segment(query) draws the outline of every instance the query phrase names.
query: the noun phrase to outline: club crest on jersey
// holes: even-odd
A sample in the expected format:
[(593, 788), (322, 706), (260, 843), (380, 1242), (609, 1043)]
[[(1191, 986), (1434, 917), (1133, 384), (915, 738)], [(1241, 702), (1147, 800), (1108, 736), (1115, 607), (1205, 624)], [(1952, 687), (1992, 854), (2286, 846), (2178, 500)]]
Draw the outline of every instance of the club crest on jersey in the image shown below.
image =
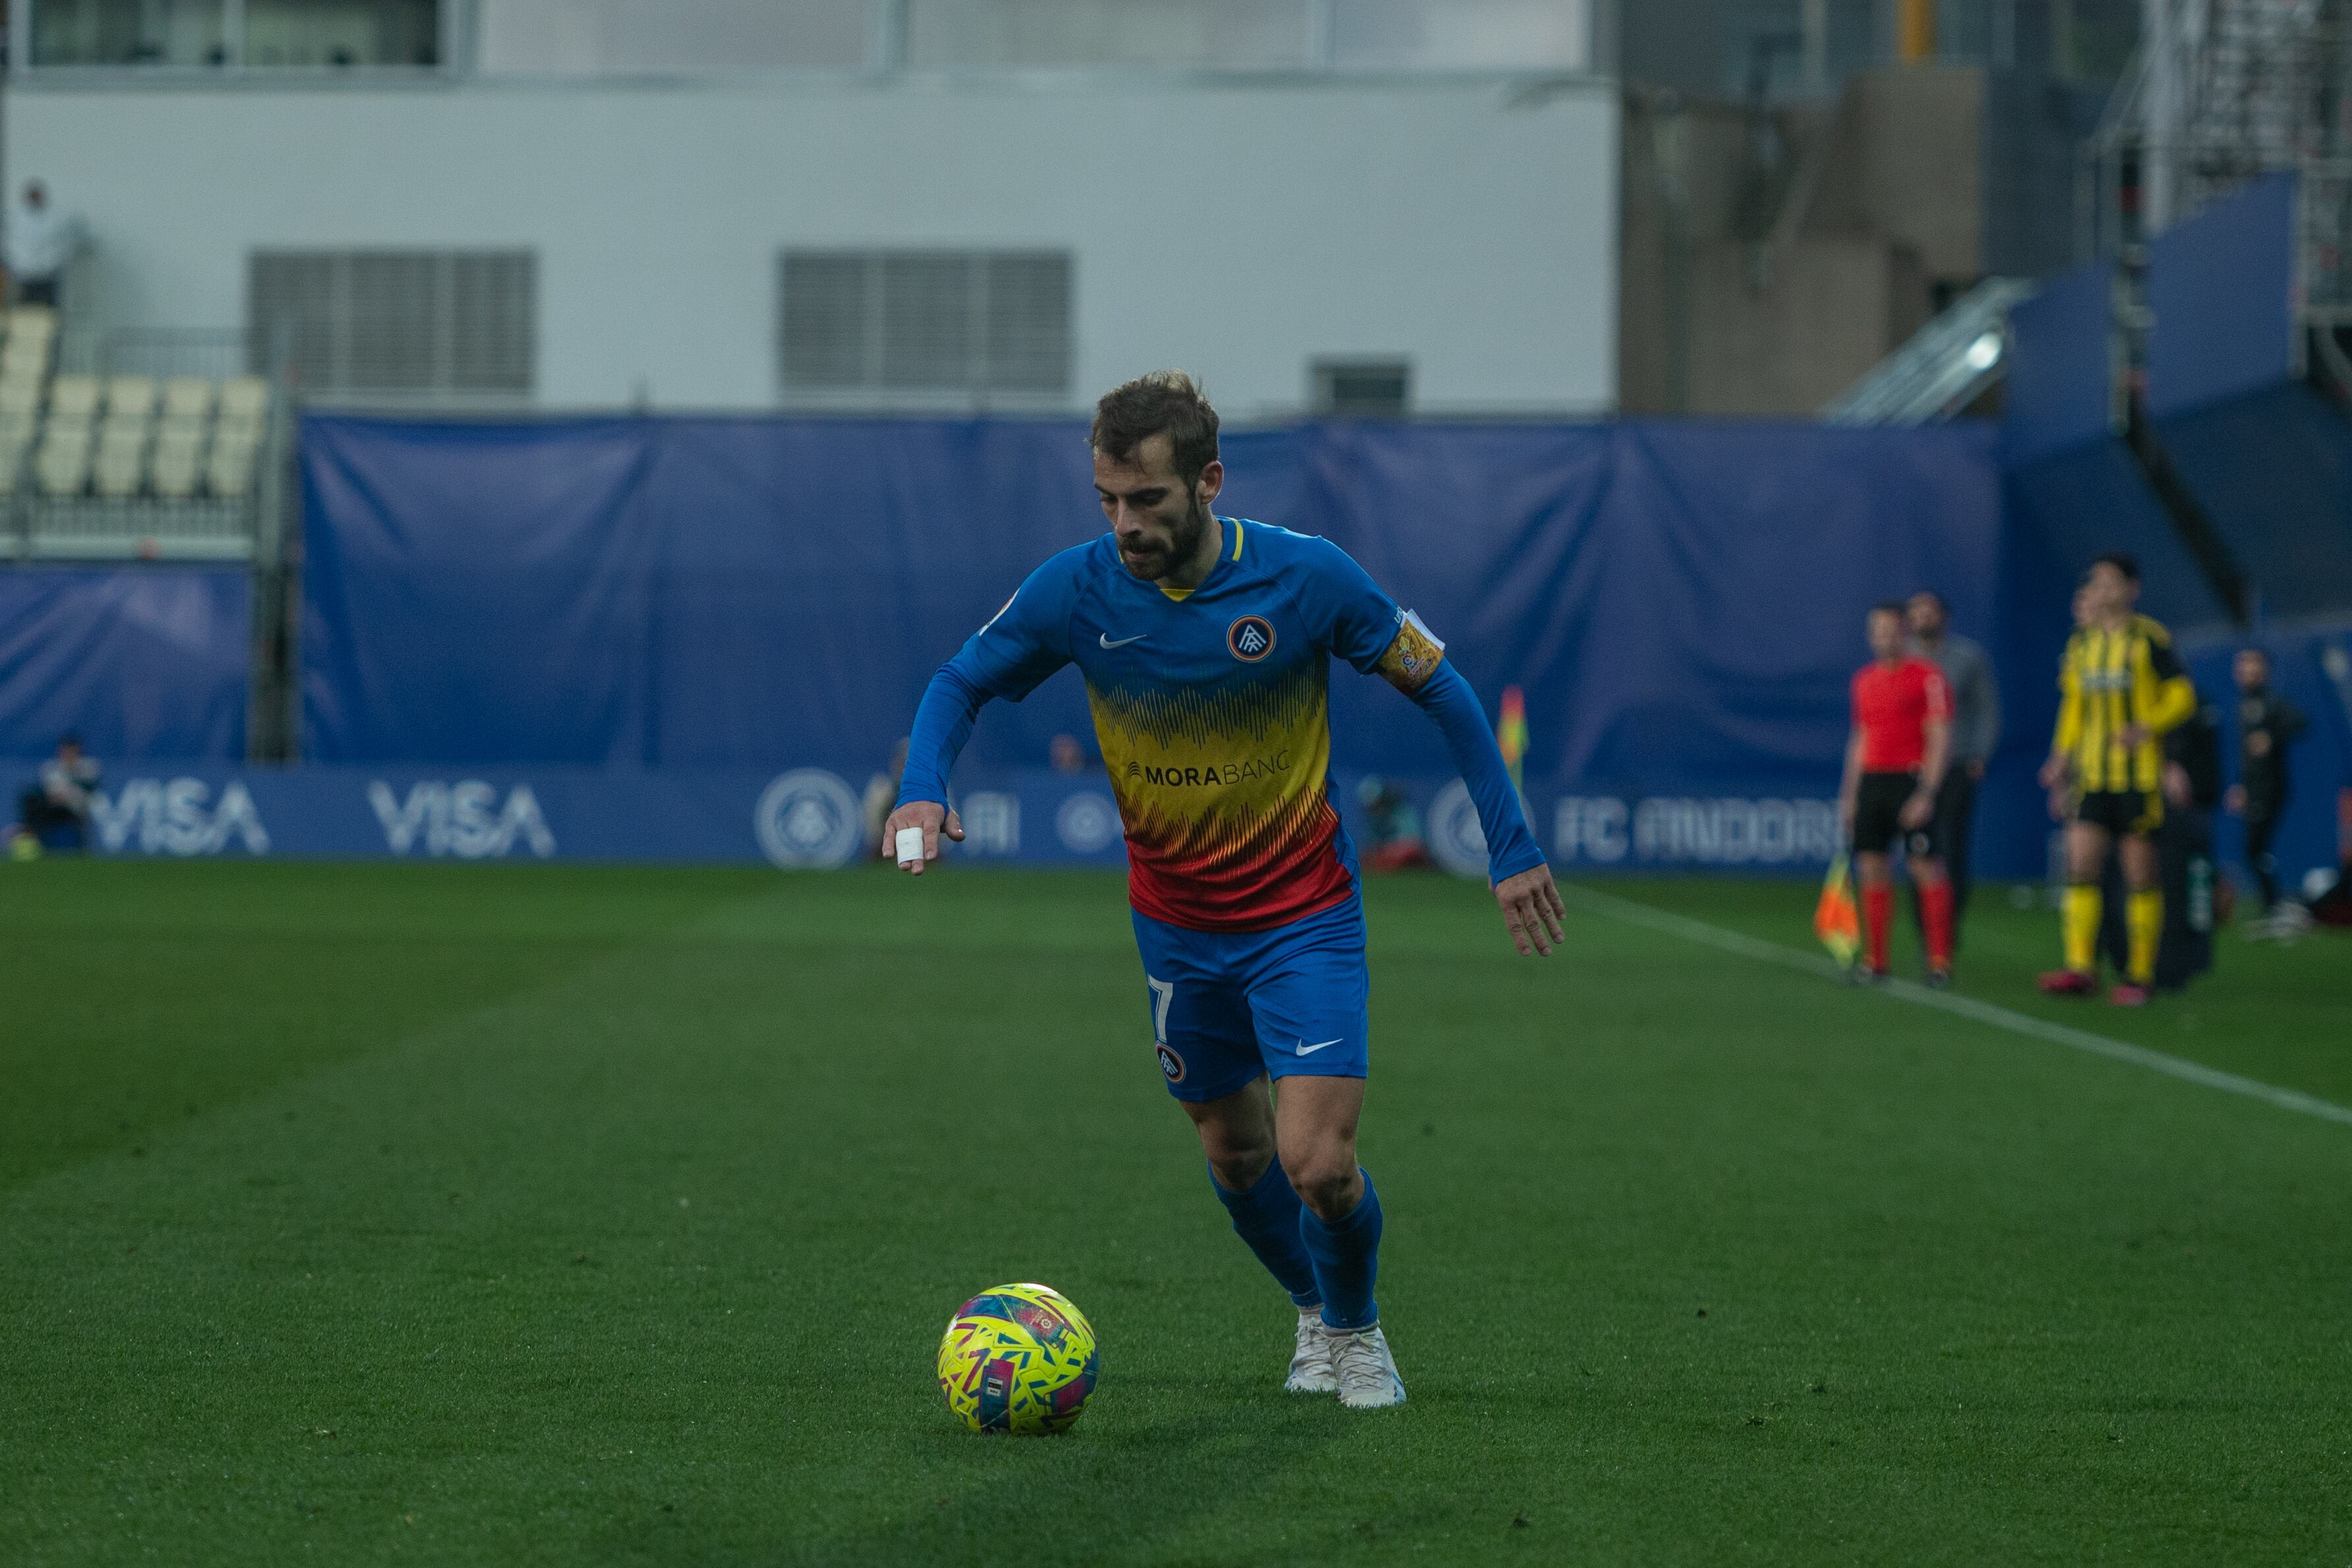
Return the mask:
[(1261, 616), (1245, 615), (1234, 620), (1228, 628), (1228, 647), (1234, 658), (1244, 662), (1255, 662), (1266, 657), (1275, 646), (1275, 631), (1270, 622)]

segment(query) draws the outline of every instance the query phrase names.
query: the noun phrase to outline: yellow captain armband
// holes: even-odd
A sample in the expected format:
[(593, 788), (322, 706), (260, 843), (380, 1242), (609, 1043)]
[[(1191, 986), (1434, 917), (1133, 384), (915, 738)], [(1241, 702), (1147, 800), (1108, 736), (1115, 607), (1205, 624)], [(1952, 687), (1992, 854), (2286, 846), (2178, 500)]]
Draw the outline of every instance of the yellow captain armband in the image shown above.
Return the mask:
[(1407, 697), (1416, 694), (1434, 674), (1444, 656), (1444, 646), (1412, 610), (1399, 610), (1399, 630), (1376, 667), (1377, 672)]

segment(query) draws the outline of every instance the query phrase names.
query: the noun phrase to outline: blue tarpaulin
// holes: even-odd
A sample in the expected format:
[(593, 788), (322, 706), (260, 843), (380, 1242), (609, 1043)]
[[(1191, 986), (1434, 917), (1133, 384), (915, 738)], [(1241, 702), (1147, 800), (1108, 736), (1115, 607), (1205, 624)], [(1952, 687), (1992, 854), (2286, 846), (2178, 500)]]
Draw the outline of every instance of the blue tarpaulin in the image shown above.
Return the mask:
[(2352, 424), (2305, 385), (2285, 383), (2158, 421), (2158, 432), (2179, 475), (2199, 499), (2255, 586), (2265, 616), (2295, 617), (2352, 611)]
[(2294, 175), (2283, 174), (2262, 178), (2216, 201), (2156, 237), (2150, 247), (2146, 300), (2155, 319), (2148, 348), (2147, 405), (2158, 419), (2287, 380), (2292, 374), (2297, 318), (2294, 293)]
[(2112, 270), (2105, 263), (2092, 263), (2050, 279), (2034, 297), (2015, 307), (2010, 314), (2010, 342), (2003, 385), (2002, 461), (2015, 467), (2113, 436), (2114, 401)]
[(105, 760), (163, 757), (233, 760), (244, 756), (252, 647), (250, 577), (242, 568), (132, 567), (0, 569), (0, 757), (31, 758), (48, 754), (62, 732), (78, 731), (90, 752)]
[[(1050, 553), (1099, 531), (1082, 425), (1062, 420), (629, 419), (485, 425), (312, 416), (300, 438), (307, 550), (302, 655), (307, 755), (328, 764), (614, 766), (649, 771), (822, 768), (857, 780), (883, 763), (931, 671)], [(1333, 537), (1436, 630), (1491, 710), (1508, 683), (1528, 693), (1530, 778), (1567, 798), (1784, 801), (1833, 793), (1865, 608), (1923, 584), (1944, 590), (1962, 627), (1993, 628), (2000, 616), (2000, 500), (1992, 430), (1974, 424), (1899, 433), (1792, 424), (1402, 425), (1344, 422), (1233, 434), (1224, 444), (1231, 477), (1219, 510)], [(1336, 767), (1424, 777), (1446, 767), (1435, 732), (1388, 689), (1340, 668), (1333, 677)], [(1055, 733), (1090, 734), (1079, 681), (1065, 674), (1021, 705), (992, 704), (967, 756), (981, 773), (1038, 766)]]
[(2058, 584), (2057, 614), (2063, 627), (2067, 595), (2097, 554), (2112, 551), (2130, 552), (2139, 562), (2143, 574), (2141, 610), (2175, 628), (2227, 621), (2228, 613), (2179, 535), (2137, 460), (2120, 440), (2105, 437), (2017, 468), (2007, 476), (2013, 529), (2034, 541)]

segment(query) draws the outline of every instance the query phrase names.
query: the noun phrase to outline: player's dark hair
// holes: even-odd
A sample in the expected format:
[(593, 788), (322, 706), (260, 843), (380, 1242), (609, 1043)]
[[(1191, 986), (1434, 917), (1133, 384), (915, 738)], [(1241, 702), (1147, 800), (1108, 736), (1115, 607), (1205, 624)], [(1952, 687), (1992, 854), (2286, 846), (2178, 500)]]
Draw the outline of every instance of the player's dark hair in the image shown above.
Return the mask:
[(1140, 446), (1152, 436), (1165, 434), (1171, 438), (1172, 468), (1189, 490), (1210, 463), (1218, 460), (1218, 416), (1193, 378), (1180, 369), (1151, 372), (1114, 388), (1099, 399), (1088, 442), (1095, 451), (1120, 462), (1132, 462)]
[(2135, 556), (2126, 552), (2108, 552), (2096, 556), (2092, 563), (2093, 570), (2101, 565), (2112, 566), (2128, 582), (2138, 584), (2141, 579), (2140, 566)]

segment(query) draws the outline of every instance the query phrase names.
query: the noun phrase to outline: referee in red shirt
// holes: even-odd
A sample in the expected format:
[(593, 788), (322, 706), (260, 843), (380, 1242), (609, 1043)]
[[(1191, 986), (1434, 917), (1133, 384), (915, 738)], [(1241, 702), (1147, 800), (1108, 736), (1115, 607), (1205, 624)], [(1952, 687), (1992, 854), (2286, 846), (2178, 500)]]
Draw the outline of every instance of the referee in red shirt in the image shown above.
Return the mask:
[(1927, 984), (1939, 988), (1950, 984), (1953, 897), (1935, 831), (1936, 803), (1948, 758), (1951, 702), (1948, 686), (1937, 665), (1909, 651), (1905, 607), (1889, 602), (1870, 610), (1865, 629), (1874, 659), (1853, 678), (1853, 721), (1840, 795), (1841, 824), (1849, 831), (1864, 918), (1868, 976), (1879, 980), (1889, 973), (1888, 944), (1894, 903), (1890, 847), (1901, 837), (1920, 905), (1927, 950)]

